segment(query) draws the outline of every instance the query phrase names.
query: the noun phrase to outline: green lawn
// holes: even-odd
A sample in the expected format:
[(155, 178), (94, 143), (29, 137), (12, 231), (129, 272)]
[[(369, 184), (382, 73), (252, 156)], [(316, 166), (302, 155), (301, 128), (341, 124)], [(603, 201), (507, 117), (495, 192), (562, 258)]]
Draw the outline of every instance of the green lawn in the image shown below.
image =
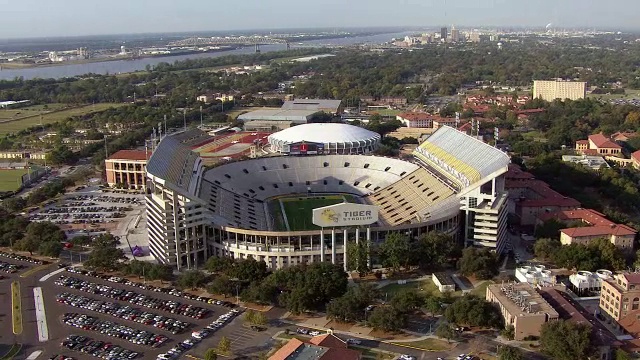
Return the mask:
[(36, 105), (20, 107), (13, 107), (2, 109), (0, 109), (0, 121), (8, 120), (12, 120), (17, 118), (21, 118), (43, 114), (53, 111), (62, 110), (67, 106), (65, 104), (55, 103), (54, 104), (40, 105)]
[[(406, 284), (400, 284), (394, 283), (384, 286), (380, 289), (382, 296), (390, 299), (397, 293), (401, 291), (410, 289), (414, 289), (421, 293), (428, 295), (435, 296), (440, 296), (441, 294), (436, 286), (431, 279), (426, 279), (428, 280), (407, 282)], [(458, 292), (453, 293), (455, 296)]]
[(20, 188), (22, 181), (21, 179), (23, 175), (27, 173), (26, 169), (12, 169), (8, 170), (0, 170), (0, 192), (14, 191)]
[(302, 197), (283, 198), (279, 200), (282, 204), (284, 209), (290, 230), (293, 231), (309, 230), (318, 229), (318, 227), (312, 224), (312, 213), (313, 209), (336, 204), (341, 203), (347, 200), (344, 195), (328, 195), (324, 196)]
[(634, 89), (625, 89), (625, 94), (588, 94), (587, 97), (592, 98), (607, 100), (618, 99), (628, 99), (639, 98), (640, 96), (640, 90)]
[[(105, 103), (99, 103), (88, 105), (64, 110), (51, 112), (52, 109), (60, 109), (59, 104), (51, 104), (49, 110), (44, 111), (43, 106), (33, 107), (36, 110), (25, 110), (29, 108), (4, 110), (0, 110), (0, 113), (7, 111), (12, 112), (22, 112), (18, 114), (19, 118), (14, 117), (4, 117), (0, 115), (0, 121), (9, 120), (14, 120), (8, 122), (0, 123), (0, 135), (16, 132), (26, 129), (30, 127), (39, 125), (40, 123), (47, 124), (58, 122), (74, 116), (81, 116), (103, 111), (109, 108), (123, 106), (127, 104)], [(4, 115), (9, 116), (9, 114)]]

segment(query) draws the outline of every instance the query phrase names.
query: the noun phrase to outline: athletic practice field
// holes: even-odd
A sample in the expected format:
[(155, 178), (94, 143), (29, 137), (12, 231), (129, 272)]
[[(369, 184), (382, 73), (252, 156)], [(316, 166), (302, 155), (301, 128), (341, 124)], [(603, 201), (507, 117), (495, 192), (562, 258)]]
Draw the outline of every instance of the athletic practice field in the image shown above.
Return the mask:
[(274, 218), (274, 230), (279, 231), (298, 231), (319, 229), (312, 222), (312, 213), (313, 209), (345, 202), (355, 203), (355, 199), (350, 195), (316, 195), (312, 196), (300, 196), (284, 197), (272, 200), (268, 206)]
[(22, 175), (27, 173), (27, 169), (0, 169), (0, 192), (14, 191), (20, 188), (22, 184)]

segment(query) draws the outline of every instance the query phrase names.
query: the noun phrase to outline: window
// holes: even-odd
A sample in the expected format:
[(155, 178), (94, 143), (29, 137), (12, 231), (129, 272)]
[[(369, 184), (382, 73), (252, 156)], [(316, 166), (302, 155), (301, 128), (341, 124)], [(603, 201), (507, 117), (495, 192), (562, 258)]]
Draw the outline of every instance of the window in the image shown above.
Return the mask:
[(246, 175), (247, 174), (249, 173), (247, 169), (243, 169), (243, 171)]
[(329, 165), (329, 163), (328, 162), (324, 162), (323, 165), (323, 167), (328, 167)]
[(259, 190), (265, 191), (263, 190), (265, 190), (263, 186), (259, 186)]
[(339, 185), (343, 185), (344, 181), (342, 180), (341, 179), (338, 183)]
[(225, 177), (229, 179), (232, 177), (228, 174), (224, 174)]
[(327, 185), (327, 180), (323, 180), (323, 184), (326, 185)]
[(640, 298), (637, 297), (633, 299), (632, 306), (632, 310), (638, 310), (640, 307)]
[(406, 171), (402, 171), (404, 172), (401, 172), (400, 176), (404, 176), (406, 173)]
[(286, 164), (282, 164), (282, 168), (285, 169), (289, 168), (288, 167), (288, 165)]
[(265, 171), (267, 171), (267, 168), (264, 166), (262, 166), (262, 170)]
[(306, 181), (306, 185), (308, 186), (312, 183), (310, 181)]
[(344, 167), (349, 167), (350, 165), (350, 163), (349, 162), (345, 162), (344, 165)]
[(358, 186), (360, 182), (359, 181), (355, 181), (354, 184), (354, 186)]
[(387, 167), (383, 170), (386, 172), (391, 169), (389, 168), (391, 167)]
[(274, 183), (273, 186), (273, 187), (277, 189), (278, 187), (278, 185)]
[(364, 167), (365, 169), (369, 168), (370, 164), (366, 163), (368, 164), (364, 164)]
[(292, 187), (293, 187), (293, 183), (292, 182), (288, 182), (289, 186)]

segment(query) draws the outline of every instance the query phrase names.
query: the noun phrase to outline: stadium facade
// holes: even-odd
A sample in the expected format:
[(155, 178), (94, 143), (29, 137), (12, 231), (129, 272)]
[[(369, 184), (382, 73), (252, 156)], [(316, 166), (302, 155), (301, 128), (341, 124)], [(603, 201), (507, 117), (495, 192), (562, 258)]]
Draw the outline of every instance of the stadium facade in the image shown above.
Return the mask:
[[(509, 162), (508, 156), (500, 151), (452, 128), (442, 127), (414, 151), (414, 162), (368, 155), (332, 155), (275, 156), (228, 163), (205, 171), (201, 160), (179, 135), (165, 137), (154, 152), (147, 167), (148, 181), (147, 209), (150, 252), (159, 262), (175, 266), (179, 269), (202, 266), (209, 256), (251, 257), (266, 262), (271, 269), (321, 261), (343, 263), (346, 242), (367, 238), (380, 243), (391, 232), (399, 231), (413, 237), (432, 231), (440, 231), (452, 234), (463, 234), (467, 243), (503, 251), (506, 243), (506, 194), (504, 190), (504, 178)], [(283, 229), (275, 211), (282, 207), (281, 198), (294, 195), (319, 196), (344, 193), (359, 203), (378, 206), (379, 210), (378, 222), (368, 227), (297, 230)]]

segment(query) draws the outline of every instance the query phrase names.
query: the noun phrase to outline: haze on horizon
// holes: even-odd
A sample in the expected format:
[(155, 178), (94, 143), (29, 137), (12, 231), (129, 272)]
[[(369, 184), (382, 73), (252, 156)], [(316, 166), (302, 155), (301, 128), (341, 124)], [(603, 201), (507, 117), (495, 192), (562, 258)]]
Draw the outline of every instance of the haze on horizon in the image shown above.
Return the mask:
[(611, 2), (591, 0), (548, 0), (526, 1), (502, 0), (325, 0), (319, 1), (297, 0), (245, 0), (233, 2), (194, 0), (156, 0), (152, 1), (126, 0), (99, 1), (93, 0), (69, 0), (59, 1), (25, 0), (18, 1), (0, 0), (4, 20), (0, 26), (0, 38), (43, 37), (143, 33), (191, 32), (254, 29), (373, 27), (402, 26), (422, 26), (429, 27), (454, 24), (460, 26), (518, 26), (543, 27), (549, 22), (558, 27), (579, 27), (621, 29), (637, 29), (637, 16), (640, 12), (640, 0), (616, 0), (614, 7)]

